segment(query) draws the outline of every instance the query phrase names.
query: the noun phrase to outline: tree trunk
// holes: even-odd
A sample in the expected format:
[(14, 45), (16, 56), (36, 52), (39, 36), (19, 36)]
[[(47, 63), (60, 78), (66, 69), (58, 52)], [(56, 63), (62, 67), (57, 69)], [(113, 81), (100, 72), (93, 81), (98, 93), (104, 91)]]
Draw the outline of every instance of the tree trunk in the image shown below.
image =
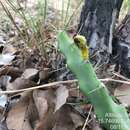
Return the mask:
[(97, 52), (96, 62), (98, 65), (109, 61), (109, 63), (115, 63), (116, 65), (115, 69), (116, 71), (120, 71), (120, 73), (129, 78), (130, 78), (130, 67), (129, 63), (130, 59), (130, 11), (129, 9), (128, 13), (122, 22), (116, 29), (115, 24), (117, 22), (120, 10), (123, 0), (85, 0), (85, 3), (82, 9), (81, 15), (80, 17), (80, 21), (77, 32), (85, 36), (89, 44), (90, 50), (90, 54), (94, 54), (94, 52)]
[(120, 69), (121, 74), (122, 74), (127, 77), (130, 78), (130, 67), (129, 63), (130, 59), (130, 9), (128, 13), (126, 16), (120, 25), (119, 25), (114, 34), (113, 43), (113, 53), (112, 53), (113, 55), (111, 56), (112, 61), (116, 63), (116, 71), (119, 71)]
[(111, 53), (112, 55), (112, 46), (113, 32), (115, 28), (115, 24), (117, 20), (123, 0), (85, 0), (85, 3), (82, 9), (81, 15), (80, 17), (80, 21), (77, 32), (85, 36), (89, 44), (90, 50), (90, 54), (92, 54), (96, 51), (98, 55), (97, 59), (98, 63), (107, 62), (109, 58), (108, 58)]

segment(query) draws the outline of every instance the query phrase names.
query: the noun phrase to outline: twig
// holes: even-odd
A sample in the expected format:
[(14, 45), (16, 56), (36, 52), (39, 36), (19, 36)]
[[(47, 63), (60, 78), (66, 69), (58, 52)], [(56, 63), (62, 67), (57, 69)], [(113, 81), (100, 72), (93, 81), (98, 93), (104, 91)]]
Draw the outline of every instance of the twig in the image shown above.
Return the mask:
[(0, 91), (0, 94), (6, 94), (19, 93), (21, 92), (33, 90), (43, 88), (44, 89), (48, 89), (46, 88), (50, 89), (48, 87), (56, 86), (60, 84), (64, 84), (73, 83), (77, 82), (79, 80), (68, 80), (66, 81), (62, 81), (54, 82), (42, 85), (29, 88), (16, 90), (2, 91)]
[[(53, 87), (58, 85), (61, 84), (69, 84), (78, 82), (79, 81), (75, 79), (75, 80), (60, 81), (50, 83), (42, 85), (29, 88), (17, 90), (4, 91), (0, 91), (0, 94), (5, 94), (20, 93), (21, 92), (33, 90), (42, 88), (45, 89), (49, 89), (49, 87)], [(98, 79), (103, 82), (104, 82), (108, 81), (106, 82), (111, 81), (120, 83), (129, 84), (130, 86), (130, 82), (128, 81), (118, 80), (107, 78), (105, 79)]]
[(101, 79), (99, 80), (103, 82), (108, 81), (106, 82), (111, 81), (119, 83), (130, 84), (130, 82), (129, 81), (117, 80), (109, 78), (105, 78), (107, 79)]
[(120, 74), (116, 73), (113, 72), (114, 75), (118, 77), (124, 79), (122, 80), (130, 81), (130, 79), (129, 79), (124, 76)]
[(90, 116), (92, 109), (92, 105), (91, 105), (88, 115), (84, 124), (82, 130), (85, 130), (85, 128), (88, 122), (88, 120)]

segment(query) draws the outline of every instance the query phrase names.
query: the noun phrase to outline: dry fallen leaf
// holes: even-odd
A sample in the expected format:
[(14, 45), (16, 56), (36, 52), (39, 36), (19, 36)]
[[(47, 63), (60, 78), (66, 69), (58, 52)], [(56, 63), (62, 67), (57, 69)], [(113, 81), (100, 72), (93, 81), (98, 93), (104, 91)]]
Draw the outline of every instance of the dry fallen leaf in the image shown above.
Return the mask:
[(26, 99), (22, 101), (13, 106), (9, 112), (6, 120), (7, 126), (9, 130), (33, 130), (31, 127), (31, 126), (29, 122), (28, 115), (27, 111), (28, 112), (29, 99)]
[(0, 107), (3, 107), (4, 108), (7, 103), (7, 95), (1, 95), (0, 98)]
[(4, 91), (5, 91), (7, 86), (11, 79), (11, 77), (6, 75), (4, 75), (0, 77), (0, 89)]
[(14, 55), (8, 53), (6, 54), (1, 54), (0, 57), (0, 65), (9, 65), (11, 62), (15, 57)]
[(130, 106), (130, 89), (129, 85), (125, 84), (124, 84), (120, 86), (119, 86), (115, 89), (114, 96), (117, 96), (117, 99), (125, 106)]
[(15, 67), (7, 66), (3, 68), (0, 70), (0, 76), (4, 75), (8, 75), (11, 76), (11, 81), (15, 80), (16, 78), (20, 77), (23, 72), (20, 70), (18, 69), (20, 68)]
[(69, 95), (68, 88), (67, 90), (66, 86), (61, 85), (57, 88), (56, 93), (56, 101), (55, 105), (56, 103), (55, 110), (56, 112), (61, 106), (65, 104), (67, 99)]
[(25, 79), (32, 79), (36, 77), (39, 71), (37, 69), (29, 68), (27, 69), (23, 72), (22, 77)]
[(0, 35), (0, 44), (5, 44), (6, 42), (4, 39), (4, 37)]
[(46, 113), (48, 109), (48, 105), (47, 100), (44, 95), (45, 92), (41, 90), (36, 90), (33, 92), (33, 96), (36, 107), (38, 111), (39, 116), (39, 120), (40, 118), (41, 120)]
[(15, 48), (10, 44), (6, 44), (3, 49), (2, 54), (11, 54), (12, 55), (16, 53), (17, 52), (16, 48)]
[(9, 130), (7, 127), (6, 123), (4, 122), (0, 122), (0, 130)]
[(45, 69), (41, 70), (40, 69), (39, 76), (41, 82), (47, 79), (51, 74), (49, 72), (49, 68), (43, 68)]
[(39, 90), (35, 90), (33, 94), (34, 101), (38, 111), (39, 116), (39, 120), (35, 129), (36, 130), (48, 130), (52, 129), (54, 122), (54, 113), (55, 103), (54, 105), (55, 101), (55, 97), (54, 90), (50, 89), (45, 91)]
[(7, 90), (15, 90), (27, 88), (32, 87), (38, 85), (32, 81), (31, 81), (27, 79), (21, 78), (17, 78), (17, 79), (10, 83), (8, 83), (7, 88)]
[(73, 108), (69, 105), (66, 104), (62, 106), (55, 114), (55, 125), (54, 125), (52, 130), (82, 130), (80, 129), (78, 128), (82, 128), (84, 121), (84, 120), (79, 113), (75, 112), (74, 108)]
[(83, 126), (84, 122), (84, 118), (79, 114), (72, 110), (72, 112), (70, 112), (70, 116), (74, 124), (75, 129), (79, 127)]
[(60, 107), (62, 107), (66, 102), (67, 97), (68, 99), (68, 89), (64, 86), (60, 85), (62, 86), (59, 86), (56, 90), (50, 89), (45, 91), (41, 90), (35, 90), (33, 93), (34, 102), (35, 102), (39, 115), (39, 123), (38, 121), (37, 126), (35, 130), (47, 130), (52, 129), (53, 126), (55, 121), (54, 112), (60, 109)]

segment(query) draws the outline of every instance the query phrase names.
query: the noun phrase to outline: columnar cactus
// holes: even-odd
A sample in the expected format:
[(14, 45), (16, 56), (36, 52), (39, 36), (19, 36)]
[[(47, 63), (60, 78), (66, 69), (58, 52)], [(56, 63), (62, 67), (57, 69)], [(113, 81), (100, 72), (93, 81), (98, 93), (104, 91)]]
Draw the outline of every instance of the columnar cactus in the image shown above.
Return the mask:
[(94, 108), (95, 113), (98, 119), (102, 126), (109, 130), (130, 130), (130, 121), (127, 113), (125, 108), (121, 105), (115, 103), (112, 99), (107, 89), (103, 83), (99, 81), (90, 62), (85, 62), (83, 58), (81, 56), (81, 52), (78, 47), (74, 44), (73, 40), (70, 38), (69, 37), (66, 32), (60, 32), (58, 36), (58, 45), (59, 49), (64, 56), (65, 56), (67, 64), (69, 68), (76, 76), (79, 82), (80, 90), (86, 95), (93, 106)]

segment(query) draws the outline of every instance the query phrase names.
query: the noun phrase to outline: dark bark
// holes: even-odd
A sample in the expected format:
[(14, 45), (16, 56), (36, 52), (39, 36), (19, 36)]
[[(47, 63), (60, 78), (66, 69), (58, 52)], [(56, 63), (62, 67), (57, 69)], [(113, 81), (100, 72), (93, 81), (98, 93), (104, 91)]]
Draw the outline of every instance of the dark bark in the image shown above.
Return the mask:
[(113, 63), (114, 61), (116, 64), (116, 71), (119, 71), (120, 69), (121, 74), (122, 74), (127, 77), (130, 78), (130, 62), (129, 64), (130, 58), (130, 10), (128, 13), (120, 25), (119, 25), (114, 34), (113, 43), (113, 52), (111, 58)]
[(108, 61), (108, 57), (111, 53), (112, 55), (112, 46), (113, 32), (115, 27), (115, 23), (118, 17), (119, 12), (122, 4), (123, 0), (85, 0), (85, 3), (82, 9), (79, 26), (78, 27), (78, 32), (86, 37), (87, 40), (89, 44), (90, 49), (90, 53), (92, 54), (96, 51), (98, 51), (98, 59), (96, 60), (100, 61), (100, 63), (107, 61)]
[(122, 22), (116, 29), (115, 24), (117, 21), (120, 10), (123, 0), (85, 0), (85, 3), (82, 9), (81, 15), (80, 17), (80, 21), (77, 32), (85, 36), (89, 44), (90, 50), (91, 55), (95, 52), (97, 52), (96, 62), (100, 62), (100, 64), (105, 63), (103, 62), (109, 61), (109, 63), (115, 63), (116, 65), (115, 70), (122, 72), (120, 73), (129, 78), (130, 78), (130, 67), (129, 63), (130, 59), (130, 10), (127, 15)]

